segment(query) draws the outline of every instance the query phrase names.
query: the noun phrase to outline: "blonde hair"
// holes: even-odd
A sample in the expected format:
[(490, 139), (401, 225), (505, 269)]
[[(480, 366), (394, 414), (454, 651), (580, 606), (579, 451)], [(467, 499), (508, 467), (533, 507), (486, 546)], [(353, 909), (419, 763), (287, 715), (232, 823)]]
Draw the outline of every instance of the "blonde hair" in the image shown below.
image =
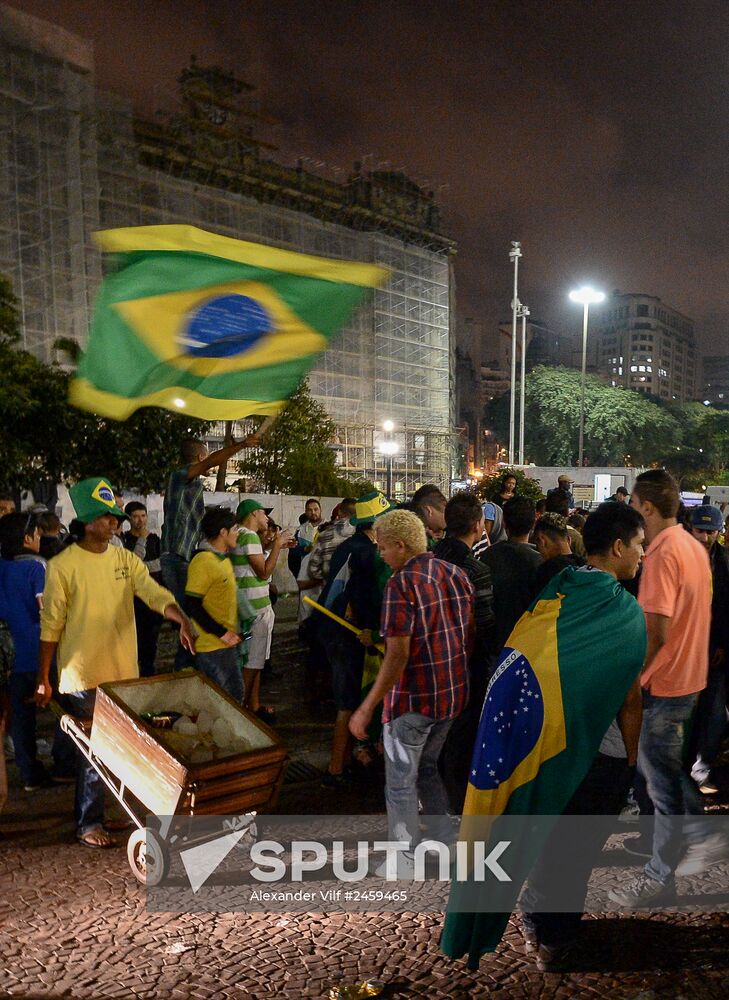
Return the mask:
[(403, 510), (395, 510), (383, 515), (376, 520), (374, 526), (376, 534), (385, 538), (390, 541), (400, 541), (412, 554), (420, 554), (427, 551), (427, 538), (424, 525), (420, 518), (411, 511)]

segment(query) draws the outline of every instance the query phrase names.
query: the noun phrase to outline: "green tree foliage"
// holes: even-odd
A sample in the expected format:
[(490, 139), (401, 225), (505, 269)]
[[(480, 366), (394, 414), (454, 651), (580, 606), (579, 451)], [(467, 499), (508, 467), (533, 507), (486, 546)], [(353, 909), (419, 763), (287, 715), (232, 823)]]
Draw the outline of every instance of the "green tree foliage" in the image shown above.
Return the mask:
[(495, 474), (483, 478), (475, 489), (477, 496), (483, 500), (494, 500), (500, 492), (503, 479), (506, 475), (513, 476), (516, 480), (515, 495), (528, 497), (535, 503), (544, 498), (544, 494), (539, 486), (539, 480), (528, 478), (522, 470), (506, 468)]
[(250, 489), (272, 494), (278, 493), (321, 496), (357, 495), (372, 489), (372, 484), (365, 481), (351, 481), (338, 475), (335, 453), (329, 445), (335, 433), (335, 426), (323, 406), (312, 398), (307, 381), (303, 380), (281, 414), (263, 438), (261, 446), (248, 458), (238, 463), (238, 470)]
[[(657, 462), (681, 441), (682, 429), (678, 419), (668, 409), (650, 401), (641, 394), (624, 388), (611, 387), (595, 376), (588, 375), (586, 379), (585, 406), (585, 457), (587, 465), (647, 465)], [(538, 366), (527, 377), (525, 408), (525, 448), (528, 460), (536, 465), (567, 466), (577, 464), (580, 409), (580, 372), (572, 369)], [(487, 414), (502, 440), (508, 435), (508, 413), (509, 399), (507, 395), (498, 399)]]
[[(179, 462), (179, 442), (186, 436), (201, 436), (210, 424), (157, 409), (140, 410), (125, 422), (117, 422), (78, 410), (67, 403), (69, 371), (57, 364), (46, 365), (18, 346), (20, 335), (17, 307), (9, 282), (0, 275), (0, 451), (3, 467), (0, 477), (4, 485), (28, 489), (39, 479), (70, 482), (95, 474), (108, 476), (115, 485), (151, 492), (164, 488), (170, 472)], [(64, 341), (58, 345), (71, 355), (76, 344)]]

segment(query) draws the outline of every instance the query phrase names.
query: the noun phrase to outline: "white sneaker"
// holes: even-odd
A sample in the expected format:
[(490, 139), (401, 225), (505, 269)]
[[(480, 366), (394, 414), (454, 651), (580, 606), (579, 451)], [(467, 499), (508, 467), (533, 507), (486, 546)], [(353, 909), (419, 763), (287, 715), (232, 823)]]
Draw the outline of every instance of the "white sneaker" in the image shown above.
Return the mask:
[(720, 862), (729, 859), (729, 841), (723, 833), (716, 833), (707, 837), (702, 841), (689, 845), (685, 855), (676, 870), (676, 875), (695, 875)]

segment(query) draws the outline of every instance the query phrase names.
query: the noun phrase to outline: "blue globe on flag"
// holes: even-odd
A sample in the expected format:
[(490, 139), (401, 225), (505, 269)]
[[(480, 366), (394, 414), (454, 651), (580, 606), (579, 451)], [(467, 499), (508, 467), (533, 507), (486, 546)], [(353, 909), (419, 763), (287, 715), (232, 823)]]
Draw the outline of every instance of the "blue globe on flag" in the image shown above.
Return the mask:
[(539, 681), (527, 658), (517, 650), (506, 646), (489, 685), (482, 715), (481, 736), (486, 722), (487, 742), (475, 746), (475, 754), (478, 758), (478, 768), (471, 771), (470, 783), (481, 790), (494, 789), (509, 779), (515, 769), (535, 747), (542, 732), (544, 720), (544, 705)]
[(272, 332), (274, 326), (270, 314), (259, 302), (248, 296), (237, 294), (225, 294), (206, 301), (192, 313), (180, 341), (184, 353), (193, 357), (216, 358), (228, 358), (242, 353), (256, 346), (263, 337)]

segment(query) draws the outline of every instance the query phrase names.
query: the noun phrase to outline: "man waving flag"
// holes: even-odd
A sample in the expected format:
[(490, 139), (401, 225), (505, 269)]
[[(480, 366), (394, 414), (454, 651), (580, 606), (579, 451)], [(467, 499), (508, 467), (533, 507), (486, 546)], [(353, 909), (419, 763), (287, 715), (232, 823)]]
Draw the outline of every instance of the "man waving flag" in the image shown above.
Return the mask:
[(110, 271), (102, 283), (95, 307), (89, 342), (70, 390), (70, 401), (78, 407), (123, 421), (139, 407), (156, 406), (210, 420), (234, 420), (253, 414), (266, 415), (278, 412), (308, 370), (363, 299), (386, 280), (388, 271), (375, 265), (314, 257), (225, 237), (184, 225), (164, 225), (110, 230), (96, 234), (98, 244), (109, 256)]

